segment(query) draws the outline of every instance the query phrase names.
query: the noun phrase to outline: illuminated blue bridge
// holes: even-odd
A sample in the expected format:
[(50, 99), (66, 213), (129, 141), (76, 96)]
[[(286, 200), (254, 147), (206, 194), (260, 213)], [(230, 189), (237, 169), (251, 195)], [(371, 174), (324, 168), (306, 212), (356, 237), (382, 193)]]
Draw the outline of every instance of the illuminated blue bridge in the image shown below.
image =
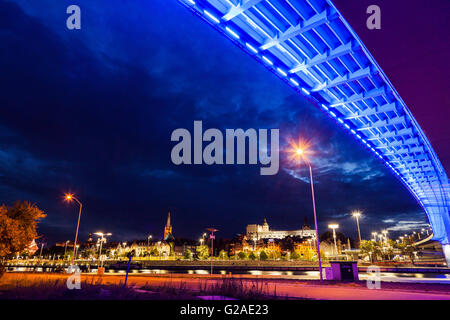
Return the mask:
[(348, 131), (393, 172), (408, 189), (424, 209), (433, 229), (434, 239), (442, 243), (448, 264), (450, 260), (450, 220), (449, 216), (450, 200), (449, 180), (437, 156), (424, 133), (395, 89), (362, 42), (332, 2), (328, 0), (178, 0), (185, 6), (231, 40), (236, 45), (252, 56), (300, 94), (306, 97), (336, 121), (337, 125)]

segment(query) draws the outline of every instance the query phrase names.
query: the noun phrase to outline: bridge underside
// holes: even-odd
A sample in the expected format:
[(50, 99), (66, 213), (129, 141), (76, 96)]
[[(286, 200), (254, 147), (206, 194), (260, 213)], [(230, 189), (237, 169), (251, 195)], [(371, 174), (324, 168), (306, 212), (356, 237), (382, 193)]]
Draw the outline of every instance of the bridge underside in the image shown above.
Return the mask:
[(395, 89), (362, 42), (332, 2), (328, 0), (179, 0), (183, 5), (223, 34), (243, 50), (253, 57), (296, 91), (314, 103), (365, 146), (370, 152), (387, 166), (408, 189), (424, 209), (433, 228), (434, 238), (444, 244), (449, 244), (450, 234), (449, 206), (450, 202), (449, 180), (437, 156), (419, 125)]

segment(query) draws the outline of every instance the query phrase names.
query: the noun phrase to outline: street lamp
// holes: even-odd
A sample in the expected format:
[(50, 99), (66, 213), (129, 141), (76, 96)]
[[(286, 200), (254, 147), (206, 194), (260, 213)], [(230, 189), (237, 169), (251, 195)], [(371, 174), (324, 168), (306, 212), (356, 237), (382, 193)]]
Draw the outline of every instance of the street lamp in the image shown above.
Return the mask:
[(387, 238), (388, 231), (387, 230), (383, 230), (382, 233), (384, 236), (384, 240), (387, 244), (388, 240), (388, 236)]
[(295, 147), (294, 152), (294, 158), (298, 157), (299, 163), (303, 160), (306, 162), (309, 168), (312, 197), (313, 210), (314, 216), (314, 220), (316, 232), (316, 239), (318, 256), (319, 266), (320, 280), (322, 284), (323, 282), (322, 267), (321, 260), (319, 238), (319, 234), (317, 222), (317, 217), (315, 203), (314, 185), (313, 181), (312, 168), (310, 163), (306, 155), (307, 151), (306, 149), (299, 146), (293, 146)]
[(215, 239), (214, 232), (220, 231), (218, 229), (212, 228), (205, 229), (211, 232), (210, 236), (211, 242), (211, 276), (213, 273), (213, 257), (214, 253), (213, 246), (213, 240)]
[[(101, 258), (102, 244), (102, 243), (107, 241), (106, 240), (104, 237), (112, 235), (111, 233), (106, 233), (98, 232), (94, 234), (97, 235), (101, 237), (100, 241), (99, 258), (100, 266), (103, 267), (103, 259)], [(98, 266), (99, 262), (98, 264), (97, 262), (97, 268)]]
[(328, 227), (329, 228), (333, 230), (333, 235), (335, 251), (335, 256), (337, 260), (338, 257), (337, 245), (336, 240), (336, 234), (335, 230), (340, 227), (339, 226), (338, 224), (329, 224)]
[(374, 241), (376, 242), (377, 241), (377, 237), (378, 233), (376, 232), (372, 232), (373, 240)]
[(75, 201), (78, 203), (79, 207), (79, 212), (77, 225), (75, 239), (74, 243), (74, 247), (71, 264), (71, 269), (69, 270), (72, 270), (73, 262), (74, 264), (75, 253), (75, 249), (77, 246), (77, 240), (79, 228), (81, 214), (82, 208), (82, 204), (77, 198), (73, 196), (74, 195), (69, 193), (65, 195), (66, 202), (67, 201), (72, 202), (70, 201)]
[(71, 241), (67, 240), (65, 243), (64, 259), (65, 261), (66, 252), (68, 243)]
[(361, 243), (361, 238), (359, 222), (359, 217), (361, 216), (361, 212), (359, 211), (354, 211), (352, 214), (352, 216), (356, 218), (358, 234), (359, 247)]
[(149, 247), (149, 242), (151, 238), (152, 240), (152, 235), (150, 234), (147, 239), (148, 241), (147, 248), (147, 252)]

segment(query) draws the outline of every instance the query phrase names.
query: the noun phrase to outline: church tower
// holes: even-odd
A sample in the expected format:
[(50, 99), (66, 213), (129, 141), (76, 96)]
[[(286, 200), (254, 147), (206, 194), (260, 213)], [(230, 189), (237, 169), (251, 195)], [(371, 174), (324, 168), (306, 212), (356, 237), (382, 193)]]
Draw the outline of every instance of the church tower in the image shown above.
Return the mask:
[(164, 239), (166, 239), (168, 235), (171, 235), (172, 233), (172, 228), (170, 218), (170, 212), (168, 212), (168, 215), (166, 224), (164, 230)]

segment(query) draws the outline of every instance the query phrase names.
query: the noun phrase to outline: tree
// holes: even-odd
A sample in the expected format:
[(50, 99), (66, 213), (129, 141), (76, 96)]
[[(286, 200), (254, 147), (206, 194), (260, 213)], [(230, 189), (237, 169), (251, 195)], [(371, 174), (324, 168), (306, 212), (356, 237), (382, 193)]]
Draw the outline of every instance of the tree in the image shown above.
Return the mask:
[(191, 259), (192, 255), (191, 251), (188, 249), (186, 249), (184, 253), (184, 259), (189, 260)]
[(265, 251), (261, 251), (259, 256), (260, 260), (264, 261), (268, 259), (268, 256)]
[(160, 254), (160, 253), (157, 247), (156, 246), (156, 245), (151, 249), (150, 254), (152, 256), (159, 256)]
[(396, 245), (399, 250), (400, 250), (402, 255), (407, 256), (408, 256), (413, 264), (414, 264), (414, 253), (415, 249), (413, 245), (413, 241), (411, 239), (407, 238), (408, 239), (404, 239), (403, 241)]
[(238, 253), (238, 258), (242, 260), (246, 258), (247, 254), (246, 256), (245, 252), (241, 251)]
[(248, 255), (248, 257), (249, 259), (254, 260), (256, 259), (256, 256), (253, 251)]
[(290, 256), (291, 259), (293, 260), (297, 260), (301, 257), (300, 256), (295, 250)]
[(221, 250), (219, 253), (219, 258), (222, 259), (228, 259), (228, 255), (226, 251), (225, 250)]
[(375, 241), (362, 240), (361, 243), (360, 247), (360, 251), (363, 256), (369, 256), (372, 263), (382, 254), (380, 243), (379, 243)]
[(26, 201), (18, 201), (11, 207), (4, 205), (0, 205), (0, 277), (4, 270), (4, 261), (7, 257), (24, 250), (30, 245), (33, 240), (37, 238), (37, 233), (36, 228), (39, 221), (46, 216), (42, 210)]
[(199, 245), (201, 246), (197, 246), (196, 251), (197, 251), (197, 255), (199, 258), (200, 259), (207, 259), (209, 256), (209, 250), (208, 246), (204, 245)]

